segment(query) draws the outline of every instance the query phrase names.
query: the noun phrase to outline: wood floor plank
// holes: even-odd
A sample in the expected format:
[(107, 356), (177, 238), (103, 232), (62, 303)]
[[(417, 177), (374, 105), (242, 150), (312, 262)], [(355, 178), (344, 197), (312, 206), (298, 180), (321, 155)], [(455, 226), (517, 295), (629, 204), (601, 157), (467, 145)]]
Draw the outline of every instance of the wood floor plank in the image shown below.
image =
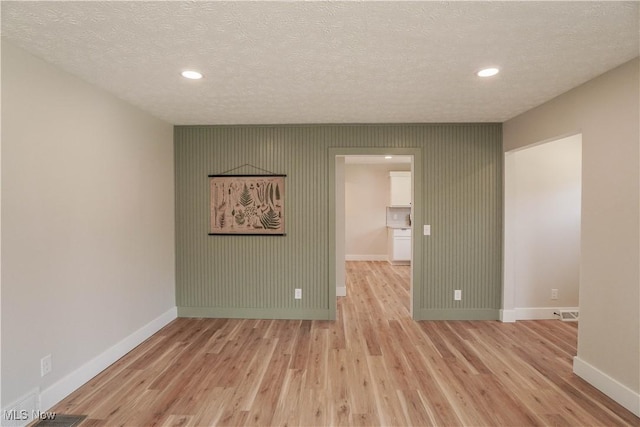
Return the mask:
[[(151, 408), (161, 397), (161, 393), (157, 390), (148, 389), (126, 402), (126, 406), (116, 408), (106, 416), (96, 413), (96, 417), (102, 417), (105, 425), (112, 426), (147, 426), (152, 425), (148, 421), (153, 415)], [(79, 426), (84, 427), (83, 422)]]
[(390, 378), (394, 383), (396, 390), (409, 390), (418, 388), (418, 383), (416, 380), (416, 374), (413, 370), (404, 352), (399, 350), (403, 349), (402, 340), (407, 337), (403, 334), (404, 330), (399, 326), (398, 321), (389, 321), (388, 331), (381, 336), (383, 340), (381, 343), (385, 364), (385, 368), (391, 372)]
[(328, 385), (328, 369), (329, 347), (329, 339), (328, 330), (323, 328), (311, 330), (310, 352), (307, 366), (308, 374), (306, 380), (305, 387), (311, 389), (318, 389), (325, 390)]
[(305, 388), (300, 397), (300, 423), (297, 425), (304, 426), (327, 426), (329, 417), (328, 410), (329, 406), (327, 402), (328, 396), (323, 390)]
[(640, 419), (572, 373), (572, 360), (576, 353), (578, 324), (554, 320), (502, 323), (495, 321), (459, 321), (417, 322), (410, 319), (410, 266), (390, 266), (387, 262), (347, 262), (347, 297), (338, 297), (336, 321), (178, 318), (55, 406), (52, 411), (88, 415), (80, 427), (103, 426), (368, 426), (537, 426), (640, 426)]
[(262, 339), (259, 346), (257, 348), (253, 357), (245, 369), (238, 387), (239, 405), (244, 411), (250, 411), (253, 406), (261, 384), (274, 353), (277, 344), (277, 340), (271, 339)]
[(273, 356), (269, 362), (264, 375), (248, 417), (248, 425), (255, 426), (261, 426), (270, 425), (274, 414), (274, 409), (277, 405), (284, 383), (287, 370), (291, 355), (274, 352)]
[(229, 400), (234, 388), (215, 387), (208, 390), (208, 392), (198, 397), (205, 402), (200, 405), (194, 419), (194, 424), (197, 426), (214, 426), (221, 425), (220, 420), (222, 417), (225, 403)]
[(301, 414), (299, 409), (300, 405), (300, 397), (302, 392), (306, 374), (305, 370), (293, 369), (287, 369), (282, 387), (277, 404), (274, 409), (274, 414), (272, 418), (272, 425), (293, 426), (300, 425), (300, 420)]
[[(158, 372), (150, 370), (151, 371), (134, 370), (135, 374), (125, 381), (119, 383), (120, 387), (116, 390), (108, 392), (108, 399), (103, 398), (104, 395), (96, 396), (92, 399), (73, 409), (73, 413), (83, 413), (90, 409), (92, 418), (101, 419), (116, 419), (119, 417), (125, 417), (129, 407), (136, 401), (149, 395), (157, 396), (158, 392), (148, 388)], [(117, 380), (113, 382), (118, 384)]]
[(274, 322), (274, 326), (270, 329), (272, 334), (269, 337), (278, 339), (279, 343), (278, 347), (276, 351), (282, 354), (286, 354), (290, 355), (294, 354), (297, 336), (300, 329), (301, 323), (303, 321), (297, 320), (290, 320), (292, 321), (281, 322)]
[(329, 328), (330, 349), (345, 349), (346, 347), (343, 315), (341, 307), (341, 302), (338, 302), (337, 307), (338, 305), (337, 311), (336, 320), (332, 322)]
[(489, 371), (486, 366), (482, 361), (475, 353), (470, 346), (465, 340), (461, 339), (459, 335), (451, 329), (449, 322), (439, 322), (435, 324), (437, 332), (448, 344), (452, 352), (455, 352), (455, 358), (462, 363), (464, 363), (471, 373), (472, 375), (483, 374), (487, 374)]
[(418, 390), (399, 390), (398, 395), (405, 414), (405, 416), (408, 421), (407, 425), (418, 426), (434, 426), (438, 425), (434, 415), (429, 409), (429, 404), (424, 401)]
[(370, 370), (370, 375), (373, 382), (373, 388), (376, 404), (376, 412), (379, 416), (382, 425), (393, 426), (403, 426), (408, 424), (402, 405), (402, 403), (398, 396), (395, 382), (392, 380), (390, 372), (386, 369), (384, 358), (380, 356), (367, 356), (367, 364)]
[(373, 392), (373, 386), (372, 381), (367, 363), (367, 357), (365, 351), (353, 351), (347, 350), (347, 374), (350, 390), (350, 406), (354, 414), (368, 414), (370, 419), (376, 419), (378, 425), (379, 419), (376, 409), (376, 404)]
[(297, 332), (296, 339), (293, 349), (293, 355), (290, 367), (292, 369), (305, 369), (309, 360), (310, 355), (311, 337), (311, 331), (312, 321), (307, 320), (302, 322)]
[(616, 402), (610, 399), (601, 399), (602, 393), (593, 387), (581, 378), (573, 375), (566, 378), (566, 382), (574, 387), (582, 395), (588, 396), (589, 398), (595, 405), (615, 418), (620, 418), (622, 424), (627, 423), (631, 425), (635, 424), (640, 427), (640, 423), (637, 417)]
[(329, 414), (330, 425), (339, 426), (346, 426), (350, 425), (351, 406), (350, 399), (351, 390), (347, 376), (347, 359), (346, 350), (339, 349), (331, 349), (329, 353), (328, 374), (328, 388), (327, 393), (331, 398), (330, 402), (331, 410)]
[(456, 414), (452, 405), (432, 374), (425, 362), (430, 357), (439, 357), (439, 353), (431, 351), (433, 347), (423, 347), (419, 345), (415, 346), (407, 339), (399, 321), (390, 322), (395, 333), (394, 335), (397, 339), (397, 348), (410, 366), (412, 377), (417, 384), (417, 390), (423, 393), (428, 399), (428, 404), (426, 407), (433, 416), (437, 425), (461, 425), (462, 421)]
[(234, 387), (240, 385), (243, 381), (245, 376), (249, 374), (250, 361), (253, 359), (261, 344), (262, 338), (254, 334), (247, 334), (244, 339), (234, 339), (228, 342), (227, 346), (222, 350), (221, 355), (223, 358), (224, 368), (217, 384), (216, 385), (224, 387)]

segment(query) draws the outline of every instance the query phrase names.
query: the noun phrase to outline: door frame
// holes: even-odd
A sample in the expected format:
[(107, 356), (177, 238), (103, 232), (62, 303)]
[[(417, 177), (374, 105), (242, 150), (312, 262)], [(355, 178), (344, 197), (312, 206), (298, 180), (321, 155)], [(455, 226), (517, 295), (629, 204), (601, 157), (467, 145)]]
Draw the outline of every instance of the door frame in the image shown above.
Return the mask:
[(422, 233), (415, 233), (420, 230), (419, 224), (423, 224), (423, 192), (422, 183), (423, 171), (422, 148), (391, 148), (369, 147), (332, 147), (328, 149), (329, 177), (329, 192), (328, 197), (329, 219), (329, 234), (328, 238), (329, 244), (329, 270), (328, 274), (329, 282), (328, 290), (329, 308), (329, 320), (336, 320), (336, 267), (338, 262), (344, 262), (344, 259), (338, 260), (336, 247), (337, 241), (336, 199), (337, 195), (336, 158), (340, 156), (361, 155), (395, 155), (412, 156), (412, 213), (413, 219), (411, 227), (412, 231), (412, 251), (410, 291), (410, 310), (412, 319), (415, 319), (419, 309), (420, 298), (422, 294), (422, 266), (423, 262), (422, 239)]

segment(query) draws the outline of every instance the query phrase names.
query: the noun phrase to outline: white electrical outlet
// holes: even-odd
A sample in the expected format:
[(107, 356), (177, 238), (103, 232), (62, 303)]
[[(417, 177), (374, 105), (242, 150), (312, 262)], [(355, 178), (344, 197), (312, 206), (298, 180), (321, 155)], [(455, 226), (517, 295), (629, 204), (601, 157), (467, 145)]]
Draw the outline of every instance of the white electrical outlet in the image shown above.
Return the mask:
[(557, 300), (558, 298), (558, 289), (551, 289), (551, 299), (553, 300)]
[(52, 356), (49, 354), (41, 359), (41, 376), (43, 377), (48, 374), (52, 371)]
[(462, 299), (462, 291), (460, 290), (454, 290), (454, 300), (458, 301)]
[(431, 230), (430, 225), (424, 225), (423, 228), (423, 235), (427, 236), (431, 235)]
[(294, 298), (297, 299), (302, 299), (302, 289), (298, 288), (296, 288), (294, 292)]

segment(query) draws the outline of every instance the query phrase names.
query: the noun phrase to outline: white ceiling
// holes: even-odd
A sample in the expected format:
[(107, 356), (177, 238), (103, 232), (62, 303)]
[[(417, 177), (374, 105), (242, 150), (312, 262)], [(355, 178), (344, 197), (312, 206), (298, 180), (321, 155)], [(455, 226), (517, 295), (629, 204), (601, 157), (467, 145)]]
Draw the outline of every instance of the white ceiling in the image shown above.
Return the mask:
[[(388, 123), (431, 122), (503, 122), (639, 55), (639, 2), (265, 2), (200, 2), (196, 1), (136, 2), (92, 1), (78, 2), (2, 2), (2, 35), (30, 52), (173, 124)], [(473, 72), (491, 64), (503, 68), (496, 78), (481, 80)], [(179, 76), (180, 71), (190, 68), (200, 70), (206, 77), (201, 81), (188, 81)]]

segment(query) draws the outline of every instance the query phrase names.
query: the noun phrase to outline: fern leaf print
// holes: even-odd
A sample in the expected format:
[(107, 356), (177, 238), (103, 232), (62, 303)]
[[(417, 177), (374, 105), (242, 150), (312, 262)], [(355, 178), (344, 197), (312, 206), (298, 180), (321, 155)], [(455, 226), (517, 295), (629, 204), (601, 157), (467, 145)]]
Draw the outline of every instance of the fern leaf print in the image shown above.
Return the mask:
[(252, 197), (246, 184), (244, 184), (244, 187), (242, 192), (240, 196), (240, 203), (244, 206), (246, 207), (252, 205), (254, 202)]
[(280, 219), (277, 213), (273, 209), (269, 209), (266, 213), (261, 216), (260, 220), (262, 224), (265, 229), (275, 229), (279, 228), (280, 224)]

